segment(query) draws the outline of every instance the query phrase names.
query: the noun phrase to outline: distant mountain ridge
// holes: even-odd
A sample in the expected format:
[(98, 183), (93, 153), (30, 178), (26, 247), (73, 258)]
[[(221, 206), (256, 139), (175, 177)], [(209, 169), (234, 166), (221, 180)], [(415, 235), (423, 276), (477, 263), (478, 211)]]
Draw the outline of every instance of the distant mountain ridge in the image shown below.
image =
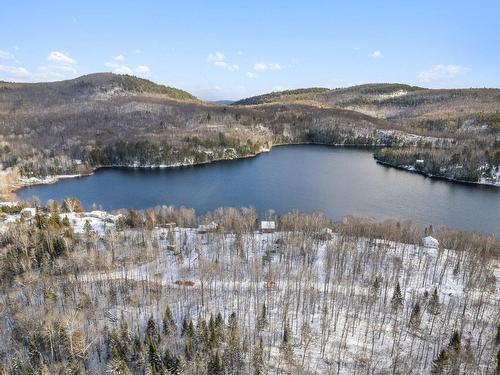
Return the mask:
[[(450, 168), (462, 162), (462, 154), (475, 161), (473, 168), (494, 164), (500, 128), (500, 89), (429, 89), (401, 84), (369, 84), (337, 89), (314, 87), (265, 94), (231, 103), (216, 103), (199, 100), (189, 92), (132, 76), (107, 73), (96, 73), (65, 81), (45, 83), (16, 83), (0, 82), (0, 167), (28, 177), (62, 174), (85, 173), (99, 166), (120, 165), (133, 166), (188, 165), (254, 155), (277, 144), (315, 143), (341, 145), (410, 146), (431, 147), (434, 155), (437, 146), (442, 149), (455, 147), (459, 156), (447, 161)], [(379, 153), (387, 161), (415, 159), (413, 155), (393, 155)], [(437, 174), (442, 160), (428, 166), (429, 174)], [(440, 159), (451, 158), (453, 153), (447, 152)]]

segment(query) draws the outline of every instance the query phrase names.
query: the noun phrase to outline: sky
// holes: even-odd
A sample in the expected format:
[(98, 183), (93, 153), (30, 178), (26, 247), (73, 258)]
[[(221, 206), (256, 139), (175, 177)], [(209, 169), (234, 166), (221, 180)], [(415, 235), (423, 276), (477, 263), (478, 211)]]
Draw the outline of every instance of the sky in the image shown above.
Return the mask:
[(334, 88), (373, 82), (398, 82), (434, 88), (483, 87), (500, 87), (500, 0), (367, 1), (354, 0), (262, 1), (159, 1), (111, 1), (2, 0), (0, 4), (0, 80), (27, 82), (54, 81), (97, 72), (111, 72), (134, 75), (186, 90), (205, 100), (232, 100), (272, 91), (315, 86)]

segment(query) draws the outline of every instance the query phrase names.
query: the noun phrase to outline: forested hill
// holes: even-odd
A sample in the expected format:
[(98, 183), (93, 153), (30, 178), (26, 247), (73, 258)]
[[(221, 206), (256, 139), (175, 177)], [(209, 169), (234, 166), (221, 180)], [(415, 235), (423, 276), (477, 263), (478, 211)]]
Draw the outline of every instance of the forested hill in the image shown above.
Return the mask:
[[(456, 155), (445, 150), (438, 162), (431, 161), (426, 170), (438, 171), (443, 162), (454, 172), (456, 166), (466, 167), (466, 180), (477, 180), (479, 168), (495, 166), (500, 158), (499, 146), (500, 128), (500, 89), (434, 90), (399, 84), (371, 84), (339, 89), (315, 88), (291, 90), (247, 99), (228, 105), (201, 101), (185, 91), (131, 76), (108, 73), (97, 73), (65, 81), (46, 83), (0, 83), (0, 171), (7, 171), (13, 179), (62, 174), (85, 173), (97, 167), (114, 165), (133, 166), (187, 165), (254, 155), (277, 144), (312, 143), (343, 145), (366, 145), (427, 148), (446, 150), (452, 147)], [(402, 154), (392, 155), (380, 153), (386, 162), (396, 165)], [(406, 153), (403, 161), (413, 160), (415, 155)], [(474, 156), (464, 160), (465, 155)]]
[(86, 99), (93, 96), (124, 93), (144, 94), (159, 94), (173, 99), (184, 100), (197, 100), (194, 96), (187, 92), (179, 89), (157, 84), (151, 81), (133, 76), (125, 75), (119, 75), (111, 73), (96, 73), (79, 77), (75, 79), (55, 82), (31, 83), (18, 83), (0, 82), (0, 103), (3, 107), (14, 104), (19, 107), (29, 102), (30, 105), (51, 105)]
[(346, 88), (332, 89), (316, 88), (281, 91), (248, 98), (232, 103), (237, 106), (256, 106), (264, 104), (285, 104), (302, 103), (323, 108), (343, 108), (363, 113), (411, 128), (413, 132), (432, 132), (441, 136), (447, 136), (454, 132), (464, 130), (470, 130), (475, 127), (482, 130), (490, 130), (497, 133), (500, 129), (500, 123), (497, 118), (500, 111), (500, 89), (429, 89), (401, 84), (366, 84)]

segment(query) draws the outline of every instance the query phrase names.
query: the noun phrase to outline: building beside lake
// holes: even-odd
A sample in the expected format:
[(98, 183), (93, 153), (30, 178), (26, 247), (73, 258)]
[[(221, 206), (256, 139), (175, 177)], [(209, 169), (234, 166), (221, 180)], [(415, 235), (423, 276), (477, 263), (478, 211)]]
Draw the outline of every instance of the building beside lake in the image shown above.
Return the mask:
[(260, 224), (260, 231), (263, 233), (273, 233), (276, 229), (276, 222), (274, 221), (261, 221)]

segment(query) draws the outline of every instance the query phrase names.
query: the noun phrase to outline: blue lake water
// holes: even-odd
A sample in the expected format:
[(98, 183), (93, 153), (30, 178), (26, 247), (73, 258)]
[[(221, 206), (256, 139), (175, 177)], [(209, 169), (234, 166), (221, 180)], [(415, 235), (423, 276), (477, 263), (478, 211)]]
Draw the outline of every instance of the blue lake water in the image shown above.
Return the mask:
[(92, 176), (63, 180), (53, 185), (42, 185), (26, 188), (17, 193), (20, 198), (29, 199), (36, 195), (44, 202), (50, 199), (61, 200), (69, 196), (78, 197), (87, 208), (94, 203), (107, 210), (122, 208), (142, 209), (160, 205), (188, 206), (196, 209), (200, 214), (222, 206), (253, 206), (261, 213), (270, 208), (281, 214), (296, 209), (304, 212), (321, 211), (335, 220), (347, 215), (381, 218), (411, 219), (423, 225), (444, 226), (500, 234), (500, 188), (459, 184), (436, 180), (377, 164), (370, 150), (321, 146), (287, 146), (273, 148), (271, 152), (253, 158), (209, 164), (201, 166), (169, 169), (143, 169), (109, 168), (100, 169)]

